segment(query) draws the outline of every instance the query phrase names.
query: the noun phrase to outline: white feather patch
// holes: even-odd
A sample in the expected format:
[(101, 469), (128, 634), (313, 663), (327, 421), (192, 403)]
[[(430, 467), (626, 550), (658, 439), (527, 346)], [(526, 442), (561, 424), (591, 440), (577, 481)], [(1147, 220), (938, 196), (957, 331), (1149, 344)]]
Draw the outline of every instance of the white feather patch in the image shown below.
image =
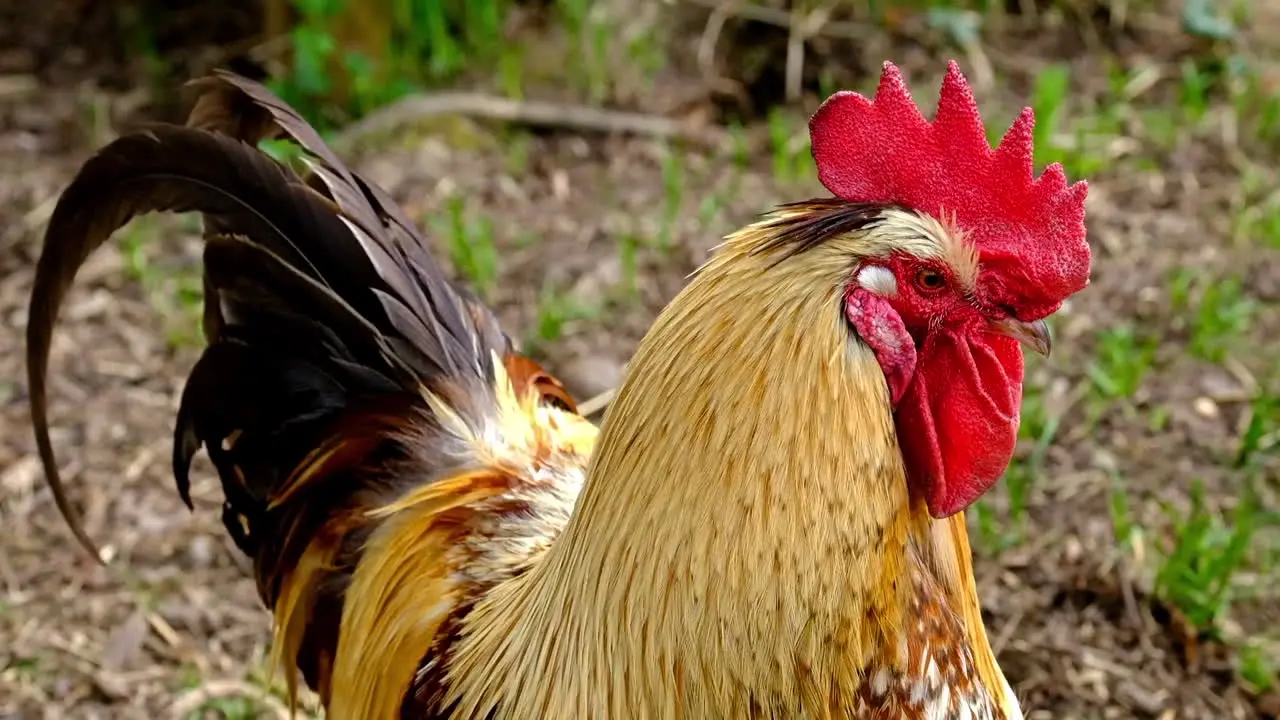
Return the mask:
[(894, 297), (898, 294), (897, 279), (891, 271), (883, 267), (875, 265), (867, 265), (858, 272), (856, 278), (859, 285), (877, 295), (883, 297)]

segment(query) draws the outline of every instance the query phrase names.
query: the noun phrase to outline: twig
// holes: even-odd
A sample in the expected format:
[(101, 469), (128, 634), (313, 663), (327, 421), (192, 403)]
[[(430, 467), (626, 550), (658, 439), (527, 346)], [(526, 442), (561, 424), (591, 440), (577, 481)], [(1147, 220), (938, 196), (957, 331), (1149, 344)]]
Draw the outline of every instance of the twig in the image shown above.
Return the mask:
[(725, 87), (734, 84), (732, 80), (721, 76), (716, 67), (715, 58), (716, 47), (720, 36), (727, 21), (732, 15), (740, 0), (723, 0), (709, 15), (699, 41), (697, 53), (697, 63), (704, 80), (713, 88)]
[(231, 697), (249, 697), (262, 704), (274, 717), (288, 720), (292, 715), (282, 702), (265, 691), (246, 682), (237, 680), (211, 680), (181, 695), (172, 705), (170, 713), (173, 718), (183, 720), (210, 700)]
[(614, 398), (616, 394), (616, 388), (611, 388), (592, 397), (580, 404), (578, 410), (580, 415), (587, 417), (591, 416), (605, 409)]
[(721, 128), (699, 128), (685, 122), (665, 117), (604, 109), (590, 106), (570, 105), (534, 100), (518, 100), (468, 92), (444, 92), (409, 96), (373, 112), (338, 133), (330, 144), (338, 153), (349, 152), (370, 136), (392, 132), (401, 127), (433, 117), (452, 115), (461, 115), (533, 126), (570, 129), (585, 132), (616, 133), (682, 139), (714, 147), (729, 138)]
[[(734, 16), (790, 30), (797, 20), (788, 11), (758, 5), (742, 3), (732, 6), (729, 11)], [(876, 38), (879, 30), (869, 25), (852, 21), (830, 21), (822, 24), (821, 30), (810, 34), (810, 37), (834, 37), (863, 41)], [(724, 4), (721, 0), (683, 0), (688, 4), (716, 10)]]
[(786, 53), (785, 80), (785, 96), (788, 102), (793, 102), (800, 97), (802, 91), (803, 73), (807, 35), (802, 28), (808, 24), (800, 14), (800, 10), (797, 6), (792, 12), (797, 21), (793, 23), (789, 29)]
[(157, 613), (153, 612), (149, 612), (145, 616), (148, 624), (157, 635), (171, 648), (177, 649), (183, 646), (182, 638), (176, 630), (161, 616)]
[(1118, 560), (1116, 569), (1123, 602), (1130, 619), (1141, 631), (1139, 637), (1139, 643), (1148, 654), (1154, 650), (1150, 637), (1153, 631), (1150, 620), (1150, 615), (1142, 611), (1139, 607), (1129, 566), (1126, 557), (1121, 555)]
[(60, 197), (59, 193), (54, 193), (42, 200), (23, 215), (19, 221), (10, 225), (4, 233), (0, 233), (0, 239), (6, 242), (15, 242), (48, 222), (51, 217)]
[(1008, 643), (1012, 638), (1021, 625), (1026, 613), (1025, 608), (1018, 610), (1014, 616), (1003, 626), (1000, 633), (991, 644), (991, 651), (993, 655), (998, 657)]
[(719, 84), (726, 82), (711, 66), (714, 58), (715, 45), (728, 18), (737, 17), (776, 26), (788, 30), (785, 76), (785, 90), (788, 101), (795, 101), (801, 95), (805, 57), (804, 51), (808, 42), (817, 37), (838, 37), (864, 41), (873, 35), (874, 29), (860, 23), (831, 20), (832, 8), (824, 5), (803, 13), (798, 7), (790, 12), (764, 6), (743, 3), (738, 0), (685, 0), (694, 5), (711, 9), (698, 48), (698, 64), (704, 76)]
[(830, 18), (830, 8), (824, 6), (817, 8), (802, 17), (796, 9), (796, 21), (792, 23), (788, 39), (785, 89), (788, 101), (795, 101), (801, 97), (806, 45), (811, 38), (819, 34)]
[(969, 73), (973, 79), (973, 86), (982, 91), (988, 91), (994, 87), (995, 75), (991, 62), (979, 42), (968, 42), (963, 44), (963, 49), (966, 55), (970, 69)]
[(24, 97), (39, 91), (40, 87), (38, 79), (30, 75), (0, 75), (0, 98), (7, 99)]

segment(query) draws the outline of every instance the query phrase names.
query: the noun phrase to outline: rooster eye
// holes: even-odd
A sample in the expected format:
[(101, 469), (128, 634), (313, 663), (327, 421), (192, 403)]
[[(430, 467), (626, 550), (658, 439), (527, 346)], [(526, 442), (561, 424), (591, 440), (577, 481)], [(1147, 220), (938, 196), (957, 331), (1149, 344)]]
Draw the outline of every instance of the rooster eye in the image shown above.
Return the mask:
[(917, 272), (915, 279), (916, 286), (922, 291), (931, 293), (939, 291), (945, 286), (946, 280), (942, 273), (932, 269), (924, 268)]

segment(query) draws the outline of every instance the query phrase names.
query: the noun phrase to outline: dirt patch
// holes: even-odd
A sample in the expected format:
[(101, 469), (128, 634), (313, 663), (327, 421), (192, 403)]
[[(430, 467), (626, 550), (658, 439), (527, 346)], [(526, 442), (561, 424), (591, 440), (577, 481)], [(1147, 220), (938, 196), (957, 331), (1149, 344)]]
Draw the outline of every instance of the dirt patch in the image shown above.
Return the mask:
[[(990, 634), (1031, 718), (1252, 718), (1275, 715), (1276, 697), (1250, 695), (1237, 679), (1235, 653), (1189, 629), (1180, 612), (1152, 598), (1158, 557), (1191, 511), (1190, 481), (1204, 481), (1206, 506), (1215, 511), (1239, 506), (1247, 477), (1232, 464), (1261, 392), (1275, 391), (1280, 261), (1276, 250), (1237, 240), (1232, 218), (1240, 210), (1242, 169), (1228, 157), (1253, 152), (1252, 164), (1275, 167), (1275, 147), (1225, 139), (1218, 123), (1183, 132), (1173, 146), (1161, 145), (1132, 118), (1115, 135), (1128, 149), (1091, 176), (1090, 235), (1098, 257), (1093, 282), (1059, 317), (1054, 359), (1030, 369), (1028, 387), (1059, 429), (1044, 446), (1023, 503), (1029, 532), (1013, 543), (973, 520), (979, 581)], [(44, 84), (21, 96), (0, 96), (0, 320), (9, 331), (0, 335), (0, 633), (0, 717), (150, 718), (205, 707), (229, 717), (280, 714), (279, 688), (262, 677), (268, 623), (242, 561), (219, 524), (220, 489), (206, 465), (197, 465), (191, 515), (172, 491), (168, 459), (173, 410), (196, 349), (167, 342), (178, 307), (156, 302), (171, 286), (144, 288), (129, 252), (107, 247), (82, 271), (53, 347), (51, 388), (54, 441), (92, 534), (114, 557), (111, 569), (93, 568), (73, 546), (42, 484), (27, 421), (21, 350), (32, 264), (49, 201), (110, 127), (85, 130), (86, 106), (118, 114), (131, 96), (87, 94), (77, 85)], [(427, 226), (442, 256), (448, 257), (454, 216), (471, 232), (493, 237), (497, 260), (488, 297), (503, 319), (581, 395), (608, 388), (652, 318), (722, 235), (778, 203), (826, 194), (809, 172), (786, 178), (787, 148), (766, 140), (746, 159), (731, 147), (718, 154), (665, 146), (651, 140), (520, 133), (463, 120), (362, 153), (355, 162)], [(999, 82), (979, 93), (990, 114), (1011, 118), (1045, 63), (1072, 57), (1073, 108), (1096, 108), (1108, 85), (1109, 63), (1087, 54), (1089, 38), (1010, 31), (986, 53)], [(901, 61), (921, 94), (934, 92), (942, 58), (933, 35), (913, 44), (888, 34), (860, 55), (836, 62), (835, 50), (816, 42), (803, 79), (811, 92), (824, 76), (862, 88), (882, 56)], [(1259, 531), (1253, 543), (1253, 589), (1222, 619), (1227, 629), (1277, 648), (1273, 566), (1280, 542), (1272, 525)], [(1241, 298), (1255, 302), (1249, 323), (1227, 338), (1225, 354), (1213, 361), (1195, 357), (1197, 303), (1225, 278), (1241, 279)], [(1112, 331), (1130, 326), (1155, 339), (1155, 350), (1131, 397), (1100, 404), (1096, 380)], [(199, 249), (188, 224), (164, 222), (149, 227), (144, 260), (177, 275), (190, 271)], [(1140, 61), (1176, 78), (1176, 44), (1152, 44), (1160, 29), (1144, 26), (1105, 39), (1131, 67)], [(759, 117), (784, 82), (754, 60), (758, 75), (731, 78), (747, 91), (745, 106), (716, 101), (713, 116)], [(776, 28), (733, 26), (720, 41), (731, 60), (750, 50), (775, 54)], [(1255, 491), (1271, 514), (1278, 509), (1275, 461), (1264, 460)], [(1140, 534), (1122, 544), (1113, 515), (1118, 484)], [(1003, 487), (987, 503), (1002, 524), (1016, 502)], [(1133, 111), (1167, 107), (1167, 93), (1133, 101)], [(690, 66), (683, 82), (705, 88), (703, 71)], [(1176, 298), (1178, 272), (1190, 277), (1185, 303)], [(1038, 453), (1029, 439), (1023, 462)]]

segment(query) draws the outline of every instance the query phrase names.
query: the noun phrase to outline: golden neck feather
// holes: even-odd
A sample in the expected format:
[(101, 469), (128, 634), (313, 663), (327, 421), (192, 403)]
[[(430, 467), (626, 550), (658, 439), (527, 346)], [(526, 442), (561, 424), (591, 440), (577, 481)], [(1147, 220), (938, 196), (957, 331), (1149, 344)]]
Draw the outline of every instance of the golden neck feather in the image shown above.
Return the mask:
[(838, 307), (853, 264), (848, 245), (815, 248), (793, 262), (751, 253), (767, 226), (759, 223), (731, 238), (659, 317), (632, 359), (628, 378), (608, 411), (583, 495), (563, 535), (540, 565), (480, 603), (468, 623), (473, 630), (459, 645), (451, 673), (460, 717), (481, 717), (498, 701), (510, 717), (741, 717), (837, 704), (859, 687), (864, 668), (892, 660), (915, 588), (908, 544), (930, 536), (931, 520), (921, 503), (910, 500), (883, 375), (869, 350), (850, 339)]

